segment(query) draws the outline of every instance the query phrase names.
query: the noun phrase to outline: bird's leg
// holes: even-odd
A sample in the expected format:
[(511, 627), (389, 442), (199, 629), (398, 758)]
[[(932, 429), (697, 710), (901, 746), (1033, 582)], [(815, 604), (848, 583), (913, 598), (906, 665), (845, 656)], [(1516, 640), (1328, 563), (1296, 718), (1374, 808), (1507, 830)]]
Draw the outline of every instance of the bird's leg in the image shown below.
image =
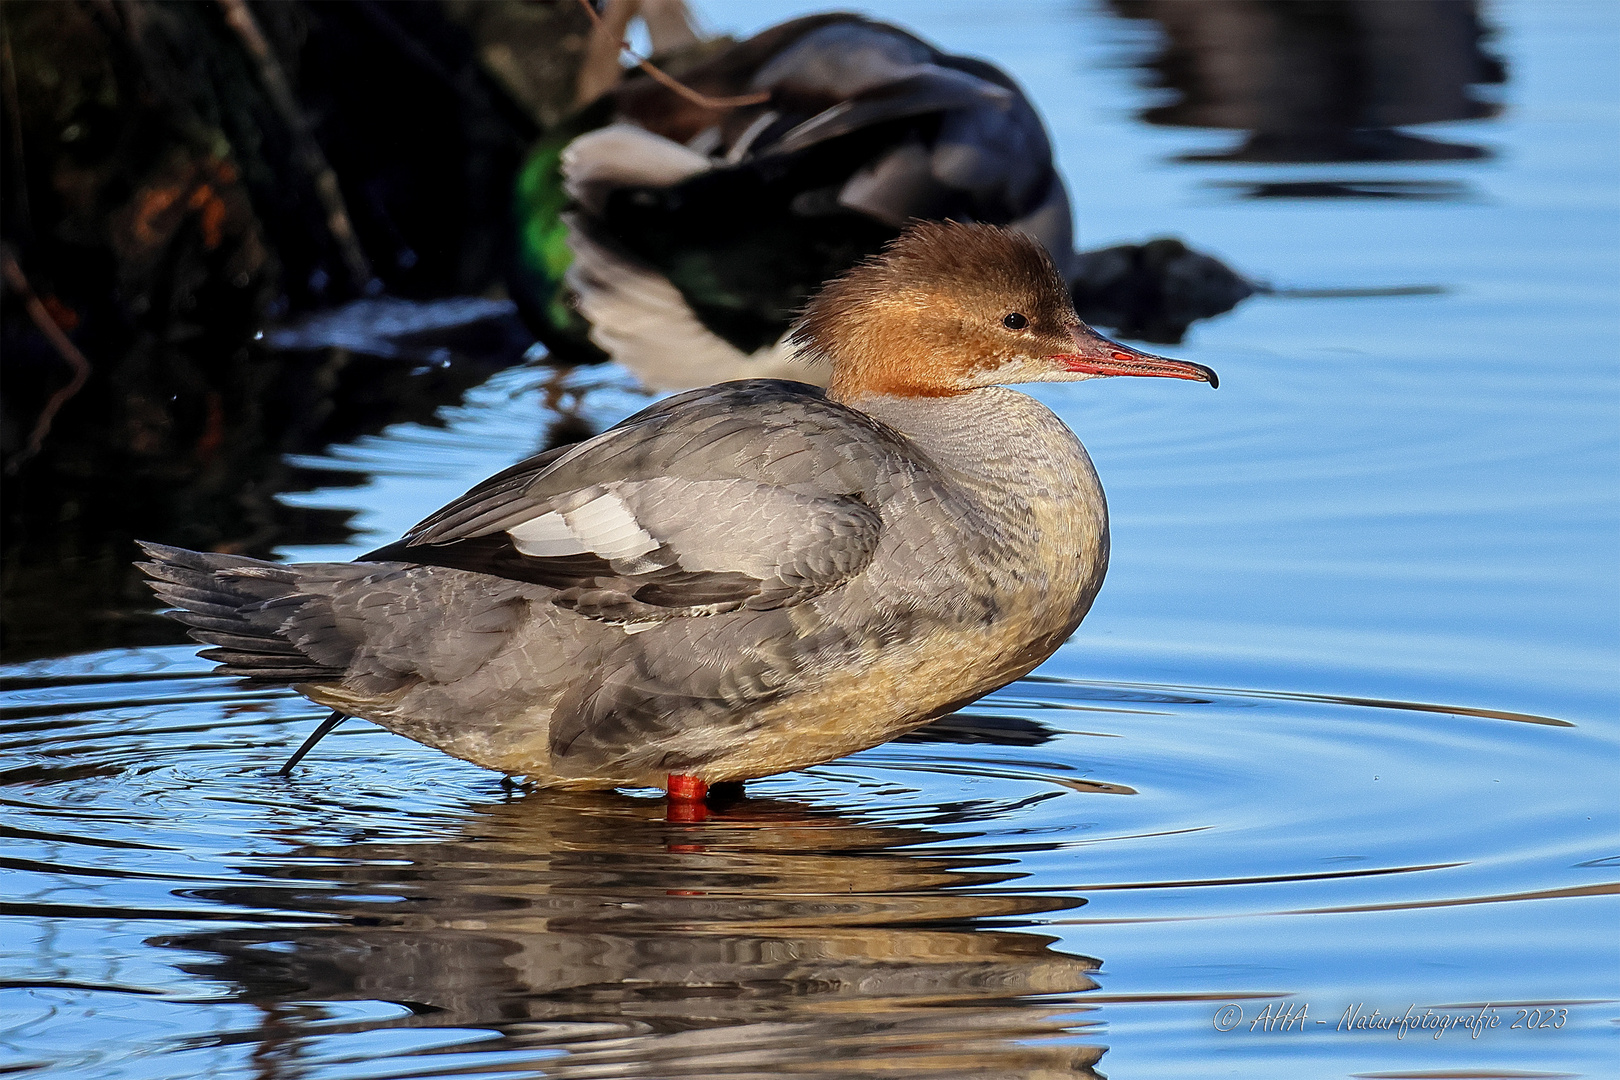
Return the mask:
[(278, 775), (285, 777), (290, 776), (292, 770), (307, 753), (328, 733), (349, 717), (335, 710), (321, 723), (278, 771)]
[(505, 796), (510, 801), (514, 795), (526, 794), (532, 790), (531, 782), (526, 779), (519, 779), (511, 775), (503, 775), (500, 780), (500, 785)]
[(703, 801), (708, 795), (708, 784), (694, 776), (679, 774), (669, 774), (667, 778), (667, 792), (670, 800), (695, 801)]
[(740, 780), (717, 782), (709, 786), (706, 802), (710, 805), (722, 808), (741, 801), (745, 796), (745, 782)]
[(705, 802), (709, 786), (697, 777), (681, 774), (669, 774), (666, 783), (668, 801), (666, 820), (673, 822), (701, 822), (707, 819), (707, 808)]

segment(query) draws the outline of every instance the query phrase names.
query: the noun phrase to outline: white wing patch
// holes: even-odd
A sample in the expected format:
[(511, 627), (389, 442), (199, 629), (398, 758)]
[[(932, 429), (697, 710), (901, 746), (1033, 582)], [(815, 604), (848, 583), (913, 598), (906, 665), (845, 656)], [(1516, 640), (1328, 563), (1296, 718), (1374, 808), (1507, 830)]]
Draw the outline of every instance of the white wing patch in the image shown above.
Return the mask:
[(586, 543), (588, 549), (608, 559), (627, 559), (653, 551), (660, 545), (639, 523), (634, 513), (624, 501), (615, 494), (608, 492), (563, 515), (573, 533)]
[(514, 545), (521, 554), (540, 558), (592, 553), (609, 560), (631, 559), (654, 550), (660, 545), (640, 524), (626, 503), (614, 493), (606, 492), (572, 510), (562, 512), (552, 511), (523, 522), (506, 530)]

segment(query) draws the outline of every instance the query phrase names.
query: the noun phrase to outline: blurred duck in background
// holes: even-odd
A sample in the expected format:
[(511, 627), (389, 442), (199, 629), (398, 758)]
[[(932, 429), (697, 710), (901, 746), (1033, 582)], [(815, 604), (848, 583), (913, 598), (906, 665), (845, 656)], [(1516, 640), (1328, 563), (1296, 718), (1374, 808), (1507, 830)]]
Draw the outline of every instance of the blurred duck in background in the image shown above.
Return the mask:
[[(908, 220), (939, 219), (998, 224), (1029, 234), (1050, 251), (1084, 318), (1136, 338), (1176, 342), (1193, 320), (1225, 312), (1256, 288), (1216, 260), (1168, 239), (1080, 254), (1074, 250), (1070, 207), (1042, 120), (1010, 76), (985, 61), (950, 55), (898, 27), (843, 13), (813, 15), (777, 25), (743, 42), (702, 42), (677, 1), (643, 5), (612, 0), (598, 19), (579, 82), (582, 108), (539, 142), (520, 174), (516, 190), (520, 235), (511, 293), (537, 334), (560, 360), (619, 360), (652, 388), (675, 389), (746, 377), (784, 377), (825, 383), (828, 371), (794, 359), (785, 332), (813, 290), (897, 236)], [(619, 78), (618, 53), (624, 28), (640, 9), (660, 65)]]

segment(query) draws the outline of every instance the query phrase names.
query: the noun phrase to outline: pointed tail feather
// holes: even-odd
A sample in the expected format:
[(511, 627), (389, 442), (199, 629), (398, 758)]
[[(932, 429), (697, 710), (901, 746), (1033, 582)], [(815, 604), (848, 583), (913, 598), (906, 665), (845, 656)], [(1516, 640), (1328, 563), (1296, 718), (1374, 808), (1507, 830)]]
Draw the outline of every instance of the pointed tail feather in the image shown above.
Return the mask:
[(218, 663), (218, 673), (262, 681), (294, 683), (342, 679), (346, 665), (334, 662), (346, 649), (333, 649), (331, 640), (312, 650), (307, 629), (312, 621), (330, 623), (329, 598), (306, 590), (298, 568), (227, 554), (198, 552), (149, 542), (138, 542), (151, 561), (136, 564), (151, 579), (148, 583), (159, 598), (174, 608), (165, 614), (190, 627), (190, 637), (212, 647), (199, 654)]

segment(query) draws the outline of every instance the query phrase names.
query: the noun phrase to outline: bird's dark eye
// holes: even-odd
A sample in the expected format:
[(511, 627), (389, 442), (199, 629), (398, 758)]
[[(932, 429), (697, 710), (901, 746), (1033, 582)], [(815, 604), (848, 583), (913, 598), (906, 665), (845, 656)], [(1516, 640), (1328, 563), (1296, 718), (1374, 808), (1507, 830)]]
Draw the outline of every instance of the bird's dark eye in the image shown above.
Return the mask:
[(1028, 319), (1021, 313), (1014, 312), (1008, 314), (1003, 318), (1002, 322), (1005, 327), (1011, 330), (1022, 330), (1028, 326)]

